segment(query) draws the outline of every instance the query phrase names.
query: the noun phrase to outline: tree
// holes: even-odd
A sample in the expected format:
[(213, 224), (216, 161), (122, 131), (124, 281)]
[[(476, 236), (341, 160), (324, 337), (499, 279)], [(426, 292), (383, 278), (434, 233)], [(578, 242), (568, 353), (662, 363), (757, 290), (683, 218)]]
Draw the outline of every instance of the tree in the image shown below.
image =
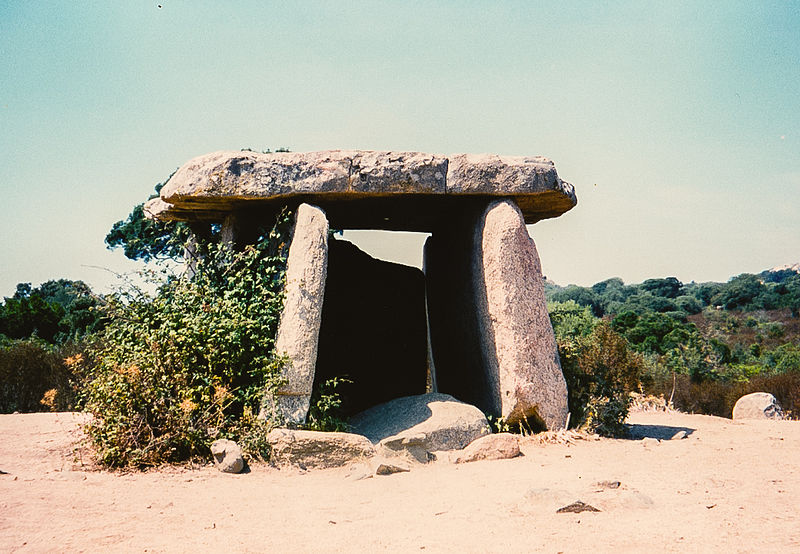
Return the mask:
[(641, 286), (642, 289), (656, 296), (673, 299), (681, 295), (684, 287), (681, 281), (674, 277), (648, 279), (643, 282)]
[[(175, 259), (183, 256), (183, 248), (190, 235), (190, 230), (185, 222), (162, 221), (146, 218), (144, 211), (144, 203), (136, 205), (126, 219), (116, 222), (106, 236), (105, 241), (109, 249), (122, 247), (126, 257), (133, 260), (142, 260), (147, 262), (153, 259)], [(155, 186), (155, 194), (151, 195), (148, 200), (157, 197), (161, 189), (171, 176)]]
[[(105, 241), (109, 249), (122, 247), (126, 257), (133, 260), (140, 260), (147, 262), (153, 259), (178, 259), (184, 255), (184, 247), (192, 235), (190, 227), (186, 222), (163, 221), (146, 218), (144, 211), (144, 203), (135, 206), (126, 220), (117, 221), (106, 236)], [(162, 188), (176, 172), (172, 172), (165, 180), (154, 187), (155, 193), (149, 196), (148, 200), (158, 197)], [(275, 149), (275, 153), (291, 152), (285, 146)], [(261, 152), (267, 154), (273, 153), (269, 148)], [(242, 151), (255, 151), (250, 148), (243, 148)]]
[(552, 295), (552, 300), (556, 302), (562, 302), (573, 301), (582, 306), (586, 306), (590, 307), (595, 315), (599, 317), (603, 315), (602, 307), (597, 294), (592, 288), (582, 287), (574, 285), (570, 285), (563, 289), (559, 290)]
[(715, 305), (722, 305), (728, 310), (745, 308), (761, 295), (767, 292), (767, 288), (756, 275), (748, 274), (742, 274), (731, 279), (711, 301)]
[(10, 338), (21, 339), (35, 336), (49, 343), (61, 343), (71, 339), (78, 338), (99, 329), (104, 322), (99, 308), (102, 302), (84, 282), (65, 279), (47, 281), (34, 289), (30, 283), (19, 283), (14, 296), (6, 299), (0, 307), (0, 333)]

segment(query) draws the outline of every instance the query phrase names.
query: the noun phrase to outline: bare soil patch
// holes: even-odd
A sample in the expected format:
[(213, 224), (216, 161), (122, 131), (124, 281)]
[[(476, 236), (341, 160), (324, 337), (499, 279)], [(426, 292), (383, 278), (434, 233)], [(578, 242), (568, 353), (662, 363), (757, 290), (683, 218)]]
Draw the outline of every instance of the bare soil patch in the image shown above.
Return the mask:
[[(629, 418), (635, 440), (587, 440), (571, 435), (566, 440), (525, 438), (520, 458), (455, 465), (437, 463), (416, 467), (410, 472), (355, 481), (359, 468), (308, 471), (282, 470), (255, 464), (246, 475), (219, 474), (212, 466), (139, 472), (96, 471), (88, 463), (88, 452), (76, 445), (84, 415), (71, 413), (0, 415), (0, 552), (195, 552), (218, 551), (243, 552), (500, 552), (523, 551), (560, 552), (739, 552), (800, 550), (800, 517), (796, 511), (800, 488), (800, 421), (735, 422), (715, 417), (666, 412), (638, 412)], [(579, 502), (598, 510), (557, 510)], [(680, 430), (686, 431), (686, 439), (664, 441)]]

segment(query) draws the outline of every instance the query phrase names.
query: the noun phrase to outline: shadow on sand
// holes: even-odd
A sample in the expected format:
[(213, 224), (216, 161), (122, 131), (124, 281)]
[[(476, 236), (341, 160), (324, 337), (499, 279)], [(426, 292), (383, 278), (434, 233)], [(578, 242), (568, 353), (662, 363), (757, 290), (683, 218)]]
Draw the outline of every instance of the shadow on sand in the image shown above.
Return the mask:
[(696, 430), (691, 428), (683, 427), (660, 425), (626, 424), (625, 426), (628, 432), (627, 438), (633, 440), (640, 440), (646, 438), (652, 438), (662, 440), (668, 440), (675, 436), (679, 431), (684, 431), (688, 437)]

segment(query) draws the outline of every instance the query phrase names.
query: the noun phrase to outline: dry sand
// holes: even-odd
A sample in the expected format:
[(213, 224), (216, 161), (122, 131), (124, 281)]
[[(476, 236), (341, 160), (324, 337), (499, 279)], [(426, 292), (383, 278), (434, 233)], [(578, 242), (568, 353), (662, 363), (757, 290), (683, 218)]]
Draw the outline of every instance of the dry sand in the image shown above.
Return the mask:
[[(682, 428), (690, 434), (685, 440), (579, 440), (571, 444), (541, 444), (526, 438), (522, 458), (457, 465), (434, 463), (400, 474), (353, 481), (354, 468), (300, 472), (255, 465), (247, 475), (222, 475), (212, 467), (121, 473), (88, 470), (80, 464), (81, 451), (75, 449), (81, 414), (0, 415), (0, 492), (0, 551), (10, 552), (480, 552), (800, 552), (800, 518), (797, 513), (800, 488), (800, 421), (737, 422), (708, 416), (653, 412), (632, 414), (629, 420), (638, 436), (669, 437)], [(557, 509), (580, 499), (600, 512), (556, 513)], [(596, 484), (603, 481), (620, 481), (618, 489)]]

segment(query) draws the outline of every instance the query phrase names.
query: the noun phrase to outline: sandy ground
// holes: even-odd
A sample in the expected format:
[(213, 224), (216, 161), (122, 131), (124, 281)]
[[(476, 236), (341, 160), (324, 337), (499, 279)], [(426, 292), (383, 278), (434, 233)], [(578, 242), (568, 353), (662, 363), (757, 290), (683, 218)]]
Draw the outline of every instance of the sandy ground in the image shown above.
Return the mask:
[[(521, 458), (453, 465), (438, 462), (399, 474), (354, 481), (355, 468), (301, 472), (254, 466), (249, 474), (223, 475), (211, 467), (130, 473), (95, 472), (81, 465), (81, 451), (75, 447), (81, 415), (72, 413), (0, 415), (0, 524), (0, 551), (7, 552), (484, 552), (800, 552), (800, 421), (738, 422), (707, 416), (651, 412), (633, 414), (629, 420), (637, 437), (669, 437), (682, 428), (690, 434), (685, 440), (579, 440), (571, 444), (541, 444), (526, 438)], [(580, 499), (600, 512), (556, 513), (557, 509)], [(618, 489), (596, 484), (603, 481), (620, 481)]]

